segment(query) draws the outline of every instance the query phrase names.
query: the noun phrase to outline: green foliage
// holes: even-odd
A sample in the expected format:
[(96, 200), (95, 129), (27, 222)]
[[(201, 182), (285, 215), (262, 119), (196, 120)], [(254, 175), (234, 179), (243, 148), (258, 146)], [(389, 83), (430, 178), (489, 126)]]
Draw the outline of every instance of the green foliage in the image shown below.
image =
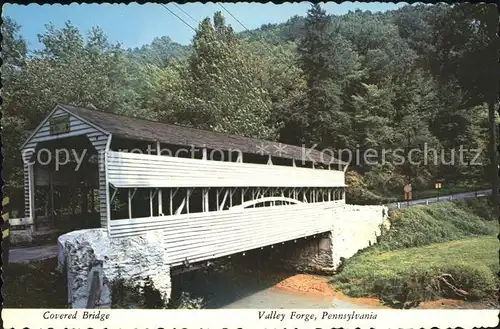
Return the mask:
[(3, 307), (8, 308), (67, 308), (68, 304), (67, 286), (61, 282), (66, 282), (65, 271), (62, 274), (55, 270), (57, 263), (57, 258), (52, 258), (41, 261), (32, 262), (27, 264), (23, 263), (10, 263), (7, 269), (2, 275), (3, 283), (2, 287)]
[(404, 308), (413, 307), (421, 301), (442, 298), (464, 298), (470, 300), (488, 298), (496, 288), (497, 282), (495, 278), (498, 271), (498, 241), (495, 236), (498, 232), (498, 223), (491, 220), (489, 208), (492, 202), (483, 198), (465, 201), (445, 202), (428, 206), (419, 206), (391, 211), (389, 215), (391, 227), (379, 237), (378, 244), (366, 249), (344, 262), (340, 273), (334, 276), (332, 282), (346, 294), (357, 297), (377, 297), (393, 307)]
[(145, 45), (139, 48), (131, 49), (127, 49), (127, 55), (133, 62), (137, 62), (141, 64), (147, 64), (156, 66), (162, 68), (168, 65), (184, 58), (190, 53), (190, 47), (182, 45), (172, 41), (169, 37), (165, 36), (154, 38), (150, 45)]
[(358, 204), (362, 205), (375, 204), (385, 204), (394, 201), (394, 199), (381, 196), (369, 190), (368, 185), (364, 182), (363, 177), (354, 171), (348, 171), (346, 174), (346, 183), (347, 187), (346, 196), (346, 202), (350, 204)]
[(181, 108), (176, 116), (179, 122), (197, 127), (247, 136), (273, 138), (273, 129), (267, 125), (271, 108), (271, 102), (258, 75), (258, 60), (242, 46), (241, 42), (234, 34), (231, 28), (225, 25), (225, 21), (220, 12), (214, 14), (213, 23), (207, 18), (201, 22), (193, 40), (193, 51), (189, 57), (187, 66), (181, 75), (182, 85)]
[(175, 308), (180, 309), (203, 309), (204, 307), (204, 303), (203, 298), (199, 297), (192, 297), (190, 293), (185, 292), (181, 292), (179, 299)]
[(488, 221), (498, 221), (499, 217), (499, 209), (497, 204), (493, 203), (490, 198), (472, 198), (470, 199), (458, 200), (453, 202), (456, 206), (465, 211), (475, 214), (475, 215), (484, 219)]
[(414, 190), (429, 189), (437, 179), (444, 179), (446, 186), (483, 185), (493, 174), (485, 175), (482, 167), (494, 163), (493, 133), (495, 86), (490, 80), (497, 49), (494, 7), (486, 5), (471, 6), (465, 5), (408, 6), (384, 13), (356, 11), (339, 16), (327, 15), (320, 5), (313, 5), (305, 17), (294, 16), (284, 23), (268, 24), (250, 32), (234, 33), (220, 12), (202, 21), (190, 46), (179, 45), (166, 36), (158, 36), (151, 44), (135, 49), (124, 49), (118, 44), (111, 44), (102, 30), (93, 27), (85, 36), (69, 22), (60, 30), (50, 25), (39, 36), (43, 48), (30, 54), (15, 22), (6, 17), (2, 26), (2, 78), (3, 86), (2, 122), (5, 165), (4, 178), (9, 186), (22, 186), (22, 176), (19, 145), (58, 102), (84, 106), (93, 105), (99, 109), (148, 119), (181, 124), (224, 132), (271, 139), (293, 144), (318, 144), (318, 148), (392, 150), (427, 146), (439, 150), (459, 147), (482, 149), (490, 148), (490, 153), (482, 152), (479, 159), (481, 166), (424, 164), (411, 166), (394, 164), (395, 157), (390, 152), (385, 161), (391, 164), (362, 165), (351, 167), (363, 175), (366, 186), (351, 189), (347, 196), (356, 203), (383, 203), (379, 195), (400, 194), (401, 184), (411, 175)]
[(136, 290), (131, 284), (121, 277), (115, 279), (111, 284), (111, 308), (129, 308), (133, 305), (138, 305), (140, 301), (138, 294)]
[(2, 116), (1, 121), (2, 133), (3, 170), (2, 175), (7, 186), (14, 187), (21, 187), (23, 176), (22, 170), (19, 166), (20, 158), (18, 148), (23, 142), (28, 135), (25, 129), (26, 121), (17, 109), (18, 104), (21, 100), (16, 98), (16, 94), (23, 86), (18, 81), (26, 64), (27, 56), (27, 46), (25, 40), (20, 36), (19, 32), (20, 26), (8, 17), (3, 20), (1, 29), (2, 31), (2, 60), (1, 75), (3, 88), (2, 93)]
[(162, 299), (161, 293), (154, 287), (154, 283), (150, 277), (147, 277), (144, 285), (141, 289), (142, 294), (144, 299), (142, 307), (148, 309), (164, 308), (164, 303)]
[(486, 298), (490, 298), (496, 288), (496, 282), (495, 275), (498, 270), (498, 240), (494, 237), (479, 237), (399, 250), (382, 252), (377, 246), (348, 260), (340, 274), (334, 276), (332, 281), (337, 287), (350, 296), (361, 297), (377, 297), (389, 305), (399, 308), (406, 308), (417, 305), (421, 301), (442, 298), (456, 298), (472, 300)]
[(392, 250), (402, 248), (418, 247), (430, 244), (460, 239), (473, 236), (484, 235), (495, 235), (498, 231), (498, 227), (492, 221), (487, 221), (462, 207), (457, 207), (455, 203), (451, 202), (441, 202), (443, 203), (432, 204), (428, 206), (418, 206), (402, 209), (395, 210), (390, 213), (391, 229), (387, 235), (381, 237), (377, 248), (385, 250)]
[(154, 284), (151, 278), (147, 277), (143, 285), (138, 285), (126, 280), (120, 276), (111, 283), (111, 302), (112, 308), (137, 308), (139, 307), (147, 309), (161, 309), (166, 307), (162, 299), (161, 294), (154, 286)]

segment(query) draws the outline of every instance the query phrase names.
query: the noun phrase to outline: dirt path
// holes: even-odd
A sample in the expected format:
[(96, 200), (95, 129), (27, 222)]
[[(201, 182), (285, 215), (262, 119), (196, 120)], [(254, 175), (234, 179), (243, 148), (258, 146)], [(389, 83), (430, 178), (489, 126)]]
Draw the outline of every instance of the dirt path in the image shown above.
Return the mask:
[(41, 246), (22, 248), (11, 248), (9, 252), (9, 263), (27, 263), (33, 261), (42, 260), (50, 258), (57, 257), (58, 247), (57, 245), (44, 245), (46, 246)]

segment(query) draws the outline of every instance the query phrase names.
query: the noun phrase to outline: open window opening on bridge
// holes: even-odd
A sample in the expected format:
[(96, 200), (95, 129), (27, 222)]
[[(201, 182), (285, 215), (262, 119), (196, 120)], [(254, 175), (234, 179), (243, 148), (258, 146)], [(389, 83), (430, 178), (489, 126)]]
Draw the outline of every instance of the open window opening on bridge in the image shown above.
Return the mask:
[(266, 187), (187, 187), (183, 188), (147, 188), (117, 189), (111, 188), (111, 219), (141, 218), (187, 214), (206, 212), (223, 211), (227, 210), (289, 205), (294, 205), (304, 203), (310, 203), (344, 201), (344, 188), (322, 188), (286, 187), (282, 188)]
[(193, 239), (202, 233), (196, 227), (208, 225), (215, 235), (234, 228), (242, 229), (249, 224), (249, 233), (260, 228), (267, 218), (288, 218), (290, 223), (298, 216), (307, 216), (319, 208), (345, 203), (344, 172), (348, 165), (321, 152), (296, 146), (161, 123), (94, 110), (59, 104), (35, 130), (23, 146), (25, 207), (24, 223), (45, 223), (50, 227), (86, 228), (95, 227), (106, 228), (111, 237), (141, 234), (149, 230), (164, 230), (166, 239), (171, 235), (181, 234), (188, 226), (194, 229), (187, 233)]

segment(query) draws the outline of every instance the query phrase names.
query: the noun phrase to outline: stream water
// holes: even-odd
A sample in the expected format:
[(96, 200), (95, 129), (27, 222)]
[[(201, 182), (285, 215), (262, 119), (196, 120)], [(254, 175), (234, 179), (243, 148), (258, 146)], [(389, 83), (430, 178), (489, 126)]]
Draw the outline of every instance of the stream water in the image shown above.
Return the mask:
[(335, 300), (334, 298), (328, 297), (311, 296), (298, 293), (294, 293), (283, 291), (277, 288), (265, 288), (265, 289), (243, 297), (236, 300), (228, 304), (221, 306), (221, 308), (247, 308), (251, 309), (256, 308), (263, 309), (261, 308), (296, 309), (305, 309), (312, 308), (316, 309), (329, 308), (360, 308), (361, 306), (341, 300)]
[(306, 308), (366, 308), (367, 306), (359, 305), (349, 301), (330, 296), (315, 295), (304, 293), (285, 290), (277, 286), (279, 279), (262, 278), (263, 273), (245, 273), (230, 271), (231, 272), (221, 271), (196, 271), (172, 277), (175, 281), (174, 286), (188, 294), (193, 298), (202, 298), (204, 303), (204, 308), (212, 309), (225, 308), (253, 309), (272, 308), (277, 309)]

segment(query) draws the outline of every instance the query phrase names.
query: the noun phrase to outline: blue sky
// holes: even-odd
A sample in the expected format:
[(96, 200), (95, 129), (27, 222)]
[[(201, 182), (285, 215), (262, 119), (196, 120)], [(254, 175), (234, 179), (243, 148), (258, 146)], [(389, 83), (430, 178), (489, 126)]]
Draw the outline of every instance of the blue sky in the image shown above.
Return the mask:
[[(70, 21), (84, 33), (94, 26), (99, 26), (112, 42), (121, 42), (126, 48), (137, 47), (150, 43), (155, 37), (168, 36), (174, 41), (183, 44), (189, 44), (194, 33), (190, 28), (160, 5), (153, 3), (142, 5), (134, 3), (128, 5), (120, 4), (78, 4), (74, 3), (70, 5), (45, 5), (31, 4), (26, 6), (6, 4), (3, 8), (3, 16), (9, 16), (21, 26), (21, 34), (28, 42), (28, 46), (31, 50), (41, 48), (36, 35), (45, 30), (45, 24), (52, 23), (57, 27), (62, 27), (66, 21)], [(307, 2), (277, 5), (270, 3), (265, 4), (253, 3), (222, 3), (225, 7), (249, 29), (257, 28), (266, 23), (280, 23), (295, 15), (304, 16), (311, 4)], [(340, 15), (356, 9), (375, 11), (384, 11), (399, 8), (406, 3), (375, 3), (345, 2), (341, 4), (332, 3), (322, 4), (328, 13)], [(198, 22), (217, 11), (222, 11), (228, 23), (237, 31), (241, 31), (245, 29), (229, 15), (216, 3), (201, 4), (200, 2), (178, 5)], [(196, 27), (197, 23), (187, 16), (171, 2), (165, 5), (192, 26)]]

